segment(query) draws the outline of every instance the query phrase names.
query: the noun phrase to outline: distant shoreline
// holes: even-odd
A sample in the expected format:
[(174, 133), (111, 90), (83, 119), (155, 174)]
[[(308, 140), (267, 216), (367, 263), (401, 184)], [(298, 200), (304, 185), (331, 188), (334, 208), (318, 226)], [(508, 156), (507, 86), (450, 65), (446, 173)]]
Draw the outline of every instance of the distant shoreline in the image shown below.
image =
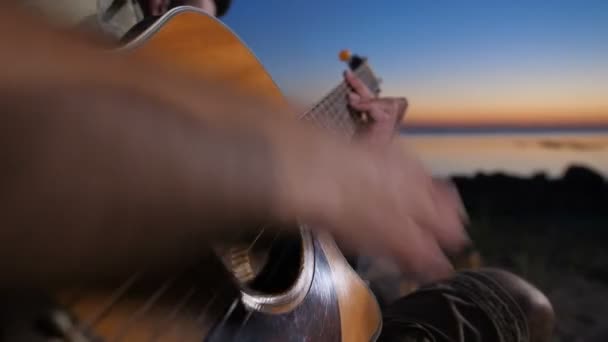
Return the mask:
[(574, 134), (587, 135), (604, 134), (608, 135), (608, 126), (592, 127), (504, 127), (493, 127), (489, 126), (483, 127), (432, 127), (410, 126), (402, 126), (400, 129), (400, 135), (485, 135), (501, 135), (505, 134), (516, 135), (529, 135), (534, 134), (539, 135), (562, 134)]
[(458, 188), (468, 211), (478, 216), (482, 214), (494, 217), (533, 217), (537, 215), (554, 215), (564, 214), (571, 215), (575, 213), (605, 216), (606, 203), (608, 203), (608, 183), (606, 178), (598, 171), (590, 167), (574, 164), (568, 167), (560, 178), (549, 177), (545, 172), (539, 172), (527, 177), (515, 176), (504, 172), (490, 173), (479, 173), (469, 176), (454, 176), (450, 177)]

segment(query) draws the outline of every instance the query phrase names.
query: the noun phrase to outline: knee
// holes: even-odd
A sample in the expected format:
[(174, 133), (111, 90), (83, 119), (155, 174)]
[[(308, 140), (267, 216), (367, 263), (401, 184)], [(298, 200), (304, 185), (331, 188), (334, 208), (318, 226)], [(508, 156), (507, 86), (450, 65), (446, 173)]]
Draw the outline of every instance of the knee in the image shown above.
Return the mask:
[(547, 342), (552, 339), (555, 317), (553, 306), (547, 297), (536, 287), (515, 274), (503, 270), (488, 268), (480, 271), (498, 282), (515, 300), (518, 303), (526, 317), (529, 329), (531, 342)]

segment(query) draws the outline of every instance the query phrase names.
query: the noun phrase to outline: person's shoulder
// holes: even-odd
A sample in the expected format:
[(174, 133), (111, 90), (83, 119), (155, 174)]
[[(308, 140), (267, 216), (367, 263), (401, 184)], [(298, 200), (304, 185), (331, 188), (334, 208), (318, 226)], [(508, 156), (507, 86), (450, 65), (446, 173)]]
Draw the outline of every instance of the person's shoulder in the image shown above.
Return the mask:
[(86, 17), (96, 14), (98, 9), (98, 1), (110, 1), (108, 0), (31, 0), (19, 0), (18, 4), (28, 11), (39, 14), (60, 25), (65, 26), (71, 26), (76, 25)]
[(144, 17), (142, 9), (137, 1), (127, 0), (99, 0), (97, 20), (103, 31), (119, 39), (127, 33), (132, 28), (140, 22)]

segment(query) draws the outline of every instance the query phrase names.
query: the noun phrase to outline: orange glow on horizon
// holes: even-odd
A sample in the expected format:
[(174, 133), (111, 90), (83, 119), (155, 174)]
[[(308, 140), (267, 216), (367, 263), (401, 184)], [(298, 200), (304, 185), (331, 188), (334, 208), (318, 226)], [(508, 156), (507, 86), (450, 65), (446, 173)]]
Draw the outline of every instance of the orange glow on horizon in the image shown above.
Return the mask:
[(474, 126), (495, 125), (499, 126), (503, 125), (518, 126), (569, 126), (582, 125), (587, 126), (608, 125), (608, 108), (601, 110), (578, 110), (564, 111), (540, 109), (536, 110), (514, 110), (516, 109), (504, 110), (462, 109), (458, 110), (442, 111), (425, 111), (412, 109), (405, 116), (404, 123), (411, 125), (432, 126)]
[(502, 89), (489, 85), (485, 88), (480, 85), (465, 87), (426, 89), (392, 89), (391, 95), (400, 94), (405, 94), (410, 104), (405, 119), (407, 123), (442, 125), (516, 125), (520, 126), (533, 125), (587, 125), (608, 124), (608, 87), (599, 85), (593, 89), (590, 85), (584, 89), (557, 89), (560, 85), (549, 87), (512, 86)]

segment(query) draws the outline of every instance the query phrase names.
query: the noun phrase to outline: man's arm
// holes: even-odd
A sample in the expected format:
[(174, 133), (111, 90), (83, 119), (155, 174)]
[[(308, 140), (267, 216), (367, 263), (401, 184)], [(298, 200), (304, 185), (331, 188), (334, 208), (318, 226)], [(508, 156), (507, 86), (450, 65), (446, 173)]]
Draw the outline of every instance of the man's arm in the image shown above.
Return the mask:
[(308, 145), (298, 142), (299, 128), (292, 132), (295, 123), (265, 110), (261, 104), (243, 97), (236, 98), (203, 81), (170, 74), (144, 62), (104, 51), (86, 41), (56, 32), (26, 16), (13, 15), (7, 10), (0, 14), (0, 41), (4, 46), (0, 61), (7, 69), (0, 76), (0, 158), (5, 166), (0, 169), (0, 216), (3, 228), (0, 232), (0, 267), (5, 277), (16, 278), (34, 274), (42, 279), (48, 274), (78, 275), (86, 267), (99, 272), (129, 272), (133, 266), (169, 267), (185, 260), (194, 260), (206, 242), (222, 233), (220, 228), (267, 219), (282, 220), (292, 216), (292, 195), (279, 200), (280, 180), (277, 174), (282, 162), (277, 143), (284, 133), (293, 136), (292, 146), (301, 146), (300, 155)]
[[(0, 130), (0, 157), (4, 165), (0, 172), (0, 270), (6, 281), (37, 281), (49, 275), (62, 280), (81, 276), (93, 268), (96, 276), (132, 271), (132, 267), (168, 268), (199, 256), (205, 243), (219, 234), (235, 234), (221, 229), (264, 219), (288, 223), (296, 217), (316, 223), (358, 248), (365, 248), (395, 257), (403, 267), (433, 278), (445, 275), (451, 270), (440, 248), (457, 246), (465, 241), (455, 204), (437, 194), (426, 171), (412, 158), (394, 148), (378, 154), (350, 146), (274, 112), (251, 99), (240, 97), (237, 101), (215, 85), (166, 72), (131, 57), (105, 53), (82, 39), (65, 36), (7, 9), (0, 14), (0, 44), (12, 49), (0, 55), (0, 63), (9, 67), (0, 76)], [(439, 230), (449, 227), (449, 234), (436, 235)]]

